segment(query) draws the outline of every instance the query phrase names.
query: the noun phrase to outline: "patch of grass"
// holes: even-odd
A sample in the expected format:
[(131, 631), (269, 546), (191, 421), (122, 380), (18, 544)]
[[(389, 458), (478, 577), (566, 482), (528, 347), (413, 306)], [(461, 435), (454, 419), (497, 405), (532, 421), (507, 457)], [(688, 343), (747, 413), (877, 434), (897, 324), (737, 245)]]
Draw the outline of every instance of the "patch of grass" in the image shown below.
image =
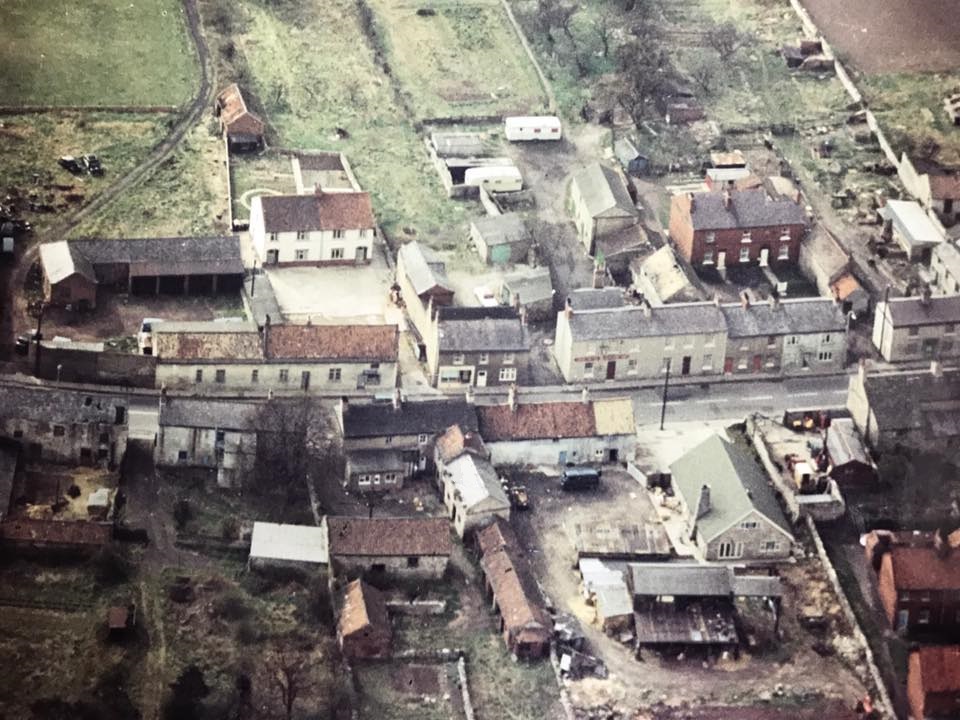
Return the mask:
[[(373, 664), (354, 667), (354, 672), (358, 679), (360, 687), (359, 708), (359, 716), (364, 720), (446, 720), (460, 716), (452, 713), (450, 701), (426, 702), (418, 695), (413, 692), (406, 693), (400, 692), (393, 685), (398, 665), (392, 664)], [(439, 673), (448, 673), (451, 668), (439, 664), (433, 667)], [(455, 692), (456, 688), (451, 685), (450, 690)], [(455, 669), (451, 675), (456, 676)]]
[(73, 237), (166, 237), (221, 234), (229, 231), (227, 203), (226, 172), (222, 142), (202, 124), (192, 130), (173, 154), (147, 178), (122, 194), (99, 214), (86, 220), (73, 233)]
[(0, 103), (7, 105), (39, 104), (50, 105), (179, 105), (189, 100), (198, 82), (198, 65), (188, 36), (182, 5), (178, 0), (139, 0), (135, 3), (119, 3), (108, 0), (91, 0), (66, 4), (57, 0), (5, 0), (0, 6), (0, 27), (4, 27), (4, 41), (0, 47)]
[[(2, 190), (10, 199), (3, 204), (10, 204), (19, 216), (31, 222), (40, 233), (60, 216), (92, 198), (139, 163), (167, 132), (174, 116), (165, 114), (71, 113), (46, 113), (0, 117), (0, 154), (4, 158)], [(61, 155), (77, 155), (94, 153), (100, 158), (105, 171), (103, 176), (72, 175), (56, 163)], [(49, 205), (53, 211), (30, 210), (30, 201), (40, 206)]]
[(235, 218), (249, 218), (248, 199), (246, 205), (243, 201), (245, 192), (256, 190), (272, 190), (278, 193), (293, 194), (296, 190), (290, 157), (270, 151), (266, 151), (255, 155), (243, 154), (233, 154), (230, 159), (231, 186), (233, 198), (233, 212)]
[(535, 72), (506, 16), (499, 0), (473, 0), (466, 2), (435, 1), (425, 5), (435, 12), (431, 15), (417, 15), (418, 5), (394, 0), (371, 0), (377, 16), (377, 33), (384, 43), (391, 68), (411, 100), (415, 113), (421, 118), (480, 116), (505, 112), (535, 114), (546, 107), (546, 99)]

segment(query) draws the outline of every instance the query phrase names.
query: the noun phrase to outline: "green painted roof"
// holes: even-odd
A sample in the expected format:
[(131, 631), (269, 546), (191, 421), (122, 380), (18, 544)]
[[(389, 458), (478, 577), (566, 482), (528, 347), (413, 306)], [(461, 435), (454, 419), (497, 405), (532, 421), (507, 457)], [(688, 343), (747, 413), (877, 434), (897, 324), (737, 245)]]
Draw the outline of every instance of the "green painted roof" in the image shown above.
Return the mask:
[(705, 541), (709, 542), (745, 516), (754, 509), (790, 535), (790, 529), (763, 469), (750, 454), (718, 435), (714, 435), (673, 463), (670, 467), (674, 486), (684, 499), (691, 513), (696, 513), (702, 488), (705, 484), (710, 486), (710, 510), (697, 521), (697, 526)]

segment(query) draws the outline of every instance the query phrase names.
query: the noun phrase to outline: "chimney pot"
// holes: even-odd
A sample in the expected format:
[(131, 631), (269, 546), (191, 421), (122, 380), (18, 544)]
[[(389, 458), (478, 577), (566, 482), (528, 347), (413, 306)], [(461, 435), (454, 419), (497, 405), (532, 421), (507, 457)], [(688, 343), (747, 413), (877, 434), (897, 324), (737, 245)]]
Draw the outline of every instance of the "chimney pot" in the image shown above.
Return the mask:
[(711, 511), (711, 490), (710, 485), (706, 483), (702, 485), (696, 511), (696, 518), (698, 519)]

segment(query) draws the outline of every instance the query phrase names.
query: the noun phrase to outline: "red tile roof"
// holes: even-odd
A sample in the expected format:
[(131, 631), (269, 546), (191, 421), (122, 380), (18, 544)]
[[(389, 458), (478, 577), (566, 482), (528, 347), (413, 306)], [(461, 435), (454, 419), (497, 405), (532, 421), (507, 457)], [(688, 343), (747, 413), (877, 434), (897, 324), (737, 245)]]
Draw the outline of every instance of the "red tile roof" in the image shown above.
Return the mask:
[(509, 545), (514, 546), (518, 543), (516, 536), (511, 526), (506, 521), (499, 517), (495, 517), (492, 523), (477, 533), (477, 542), (481, 555), (485, 555)]
[(899, 546), (895, 545), (889, 550), (895, 587), (899, 590), (960, 590), (960, 552), (954, 550), (946, 557), (939, 557), (934, 547)]
[(398, 327), (394, 325), (294, 325), (287, 324), (271, 326), (269, 330), (266, 350), (268, 359), (286, 359), (319, 358), (336, 360), (395, 361), (398, 355)]
[(19, 518), (4, 521), (0, 526), (0, 538), (6, 541), (44, 545), (100, 546), (109, 542), (112, 532), (110, 525), (87, 521), (57, 521)]
[(264, 128), (264, 123), (258, 116), (248, 110), (239, 86), (235, 83), (230, 85), (219, 93), (217, 97), (217, 103), (220, 109), (220, 117), (227, 130), (228, 134), (239, 134), (262, 135)]
[(488, 442), (516, 440), (591, 437), (596, 436), (595, 416), (591, 405), (580, 402), (549, 402), (533, 404), (520, 404), (513, 410), (507, 405), (477, 407), (480, 434)]
[(330, 556), (449, 556), (452, 551), (452, 546), (448, 521), (444, 518), (375, 518), (353, 517), (327, 517)]
[(482, 457), (489, 457), (480, 435), (469, 431), (465, 433), (459, 425), (452, 425), (436, 440), (436, 449), (441, 460), (446, 463), (452, 462), (466, 451)]
[(960, 173), (952, 174), (930, 175), (930, 179), (931, 195), (934, 199), (941, 200), (951, 199), (956, 200), (960, 200)]
[(390, 624), (386, 604), (382, 593), (372, 586), (358, 579), (351, 582), (346, 586), (341, 614), (338, 623), (340, 634), (346, 636), (370, 626), (385, 629), (389, 634)]
[(960, 646), (922, 646), (911, 653), (911, 671), (915, 667), (914, 656), (918, 661), (921, 684), (924, 691), (928, 693), (953, 692), (960, 692)]
[(373, 229), (375, 224), (369, 192), (318, 192), (312, 195), (297, 195), (261, 196), (265, 232), (281, 232)]

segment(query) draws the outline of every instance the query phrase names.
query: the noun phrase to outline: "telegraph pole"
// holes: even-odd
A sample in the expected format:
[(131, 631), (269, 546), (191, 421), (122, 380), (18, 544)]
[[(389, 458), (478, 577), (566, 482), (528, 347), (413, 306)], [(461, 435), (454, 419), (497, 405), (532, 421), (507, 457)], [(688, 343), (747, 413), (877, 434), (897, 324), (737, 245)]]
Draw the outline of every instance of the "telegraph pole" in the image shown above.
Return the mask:
[(39, 312), (36, 330), (35, 345), (34, 372), (34, 377), (39, 377), (40, 369), (42, 330), (42, 325), (44, 312), (46, 308), (46, 303), (41, 302)]
[(666, 371), (662, 396), (661, 416), (660, 423), (660, 430), (664, 429), (665, 414), (667, 405), (669, 384), (671, 365), (671, 358), (667, 358), (666, 365)]

